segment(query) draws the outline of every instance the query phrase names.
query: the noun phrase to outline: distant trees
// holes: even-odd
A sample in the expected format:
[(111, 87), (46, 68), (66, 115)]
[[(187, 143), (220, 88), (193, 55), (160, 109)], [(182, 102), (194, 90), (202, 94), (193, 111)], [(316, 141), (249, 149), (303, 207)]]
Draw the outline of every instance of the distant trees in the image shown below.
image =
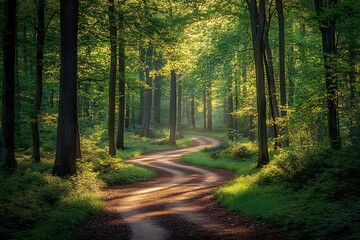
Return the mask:
[(57, 133), (56, 156), (55, 163), (53, 169), (53, 174), (60, 176), (71, 175), (77, 175), (76, 164), (76, 159), (79, 155), (80, 142), (78, 124), (77, 95), (77, 43), (78, 21), (78, 0), (61, 0), (60, 4), (61, 46), (61, 58), (60, 81), (59, 112)]
[(16, 33), (16, 18), (17, 0), (5, 0), (4, 15), (4, 24), (3, 47), (4, 60), (3, 61), (4, 77), (2, 85), (2, 107), (1, 130), (1, 165), (9, 169), (15, 169), (17, 166), (17, 162), (15, 158), (14, 150), (15, 140), (14, 136), (15, 132), (15, 119), (14, 112), (15, 104), (14, 100), (15, 94), (15, 55)]

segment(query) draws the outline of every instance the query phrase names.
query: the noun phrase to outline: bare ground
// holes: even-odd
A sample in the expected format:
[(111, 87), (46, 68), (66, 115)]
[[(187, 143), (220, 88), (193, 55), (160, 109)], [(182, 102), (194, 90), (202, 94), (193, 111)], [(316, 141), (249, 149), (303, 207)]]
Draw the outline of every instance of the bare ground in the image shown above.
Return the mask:
[(105, 202), (105, 209), (102, 214), (91, 218), (80, 227), (77, 234), (77, 239), (129, 239), (140, 240), (175, 239), (205, 239), (209, 240), (216, 239), (286, 239), (286, 235), (277, 228), (269, 224), (226, 209), (213, 199), (212, 194), (216, 187), (220, 186), (234, 178), (234, 174), (228, 171), (184, 164), (179, 161), (180, 156), (189, 152), (197, 150), (204, 146), (218, 144), (217, 140), (205, 137), (194, 136), (194, 146), (189, 148), (148, 154), (128, 160), (132, 163), (152, 168), (157, 171), (158, 177), (153, 181), (103, 189), (102, 196)]

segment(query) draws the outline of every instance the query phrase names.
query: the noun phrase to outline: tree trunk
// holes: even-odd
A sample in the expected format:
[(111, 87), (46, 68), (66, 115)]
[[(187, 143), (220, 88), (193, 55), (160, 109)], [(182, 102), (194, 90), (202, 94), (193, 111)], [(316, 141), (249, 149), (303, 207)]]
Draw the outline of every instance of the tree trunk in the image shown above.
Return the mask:
[(71, 175), (76, 175), (76, 157), (79, 155), (78, 150), (79, 143), (78, 122), (77, 97), (77, 40), (78, 18), (78, 0), (71, 1), (63, 0), (60, 3), (61, 49), (60, 89), (59, 104), (59, 110), (57, 134), (56, 157), (53, 169), (53, 174), (60, 176)]
[(177, 82), (178, 87), (177, 92), (178, 92), (177, 109), (177, 127), (178, 131), (179, 131), (181, 127), (182, 117), (182, 85), (180, 81)]
[(154, 44), (150, 43), (147, 50), (146, 57), (146, 63), (145, 76), (146, 80), (147, 88), (145, 91), (144, 105), (144, 109), (142, 119), (140, 135), (142, 137), (149, 137), (150, 133), (149, 131), (150, 125), (151, 110), (152, 102), (152, 79), (150, 76), (150, 72), (153, 68), (152, 58), (153, 56), (153, 45)]
[[(319, 25), (321, 33), (322, 39), (323, 53), (325, 73), (326, 87), (327, 91), (328, 125), (328, 131), (330, 143), (332, 149), (337, 150), (341, 149), (341, 140), (339, 127), (338, 104), (337, 72), (336, 67), (336, 32), (335, 28), (336, 24), (336, 20), (333, 16), (331, 19), (319, 20)], [(315, 9), (319, 17), (324, 13), (324, 7), (329, 8), (333, 7), (337, 4), (338, 0), (329, 0), (327, 5), (320, 0), (314, 0)]]
[(254, 52), (255, 65), (256, 73), (257, 107), (258, 117), (258, 148), (259, 152), (258, 157), (258, 167), (261, 167), (269, 163), (269, 159), (267, 143), (266, 120), (266, 109), (265, 86), (265, 81), (263, 60), (264, 52), (264, 45), (263, 40), (265, 25), (265, 0), (260, 0), (259, 12), (257, 6), (257, 0), (253, 0), (248, 2), (250, 15), (252, 35), (252, 40)]
[(164, 66), (162, 57), (160, 54), (156, 53), (155, 68), (156, 74), (154, 82), (155, 87), (154, 92), (154, 122), (158, 124), (162, 123), (161, 122), (161, 91), (162, 77), (159, 73), (160, 69)]
[(109, 0), (108, 15), (109, 13), (109, 22), (110, 44), (110, 51), (111, 57), (110, 64), (109, 87), (109, 94), (108, 125), (108, 135), (109, 153), (112, 157), (116, 156), (115, 133), (115, 118), (116, 84), (117, 59), (117, 31), (115, 17), (114, 0)]
[(207, 98), (206, 94), (207, 96), (206, 87), (206, 83), (204, 83), (203, 88), (204, 86), (203, 93), (203, 127), (206, 132), (207, 129)]
[(2, 85), (2, 101), (1, 136), (1, 166), (10, 169), (17, 169), (17, 162), (15, 158), (14, 151), (15, 118), (14, 114), (15, 106), (14, 100), (15, 94), (15, 54), (16, 46), (15, 48), (16, 36), (16, 9), (17, 1), (13, 0), (5, 0), (4, 17), (3, 53), (4, 55), (3, 61), (4, 77)]
[[(285, 29), (283, 9), (283, 1), (281, 0), (276, 0), (276, 6), (278, 18), (279, 34), (279, 65), (280, 93), (280, 101), (281, 109), (280, 107), (283, 123), (279, 130), (281, 135), (284, 135), (286, 131), (286, 121), (285, 123), (287, 112), (287, 104), (286, 87), (285, 64)], [(289, 141), (287, 137), (285, 137), (282, 141), (281, 143), (282, 147), (285, 147), (289, 145)]]
[(295, 71), (295, 61), (293, 55), (294, 57), (294, 46), (291, 46), (290, 50), (290, 54), (288, 59), (288, 87), (289, 91), (288, 104), (289, 107), (292, 107), (294, 103), (294, 92), (295, 88), (293, 80), (293, 78)]
[(264, 37), (264, 49), (265, 47), (264, 56), (264, 60), (266, 71), (266, 75), (268, 86), (268, 90), (270, 105), (270, 116), (272, 120), (271, 126), (272, 124), (274, 133), (275, 141), (275, 149), (276, 149), (282, 146), (278, 138), (279, 136), (279, 131), (278, 120), (280, 115), (279, 112), (278, 104), (276, 96), (276, 91), (273, 61), (271, 49), (269, 43), (268, 35), (268, 31), (266, 31)]
[(169, 131), (170, 129), (169, 143), (172, 145), (176, 145), (176, 74), (175, 70), (171, 70), (171, 81), (170, 96), (170, 100), (169, 119)]
[[(145, 66), (145, 61), (146, 53), (145, 48), (141, 46), (142, 47), (139, 47), (140, 66), (139, 71), (139, 79), (141, 83), (144, 83), (145, 81), (145, 74), (144, 72), (146, 67)], [(141, 126), (144, 113), (145, 97), (145, 91), (142, 87), (140, 90), (139, 96), (140, 94), (139, 112), (139, 123)]]
[(234, 118), (233, 114), (234, 110), (233, 97), (232, 87), (233, 89), (232, 83), (232, 79), (231, 74), (229, 77), (228, 75), (228, 79), (227, 102), (227, 124), (229, 133), (228, 138), (231, 140), (235, 139), (233, 137), (233, 133), (232, 133), (234, 129)]
[(192, 89), (191, 96), (191, 105), (190, 109), (191, 107), (190, 113), (191, 111), (191, 121), (192, 129), (195, 129), (196, 128), (195, 115), (195, 95), (193, 90)]
[(126, 70), (125, 61), (126, 56), (125, 49), (125, 40), (124, 36), (125, 30), (124, 15), (123, 13), (119, 13), (119, 66), (119, 105), (118, 128), (118, 132), (116, 140), (116, 148), (119, 149), (124, 149), (124, 139), (125, 111), (125, 98), (126, 94), (125, 89), (125, 68)]
[(207, 91), (207, 112), (208, 110), (207, 119), (207, 131), (212, 132), (213, 128), (212, 123), (212, 88), (211, 90), (212, 85), (210, 81), (208, 84)]

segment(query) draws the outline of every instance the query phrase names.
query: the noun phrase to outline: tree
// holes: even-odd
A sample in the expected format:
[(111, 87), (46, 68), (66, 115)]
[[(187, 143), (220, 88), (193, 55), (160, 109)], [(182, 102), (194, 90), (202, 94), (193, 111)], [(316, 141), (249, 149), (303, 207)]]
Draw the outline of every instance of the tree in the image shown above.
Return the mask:
[(175, 70), (171, 70), (171, 81), (170, 96), (170, 100), (169, 119), (169, 131), (170, 129), (169, 143), (172, 145), (176, 145), (176, 74)]
[(4, 15), (4, 22), (3, 49), (4, 59), (3, 61), (4, 77), (2, 85), (2, 107), (1, 130), (1, 165), (9, 169), (15, 169), (17, 166), (17, 162), (15, 158), (14, 151), (15, 140), (14, 136), (15, 130), (15, 119), (14, 112), (15, 104), (14, 100), (15, 94), (15, 57), (16, 23), (16, 16), (17, 0), (5, 0)]
[(109, 99), (108, 122), (108, 131), (109, 151), (110, 156), (116, 156), (115, 133), (115, 103), (116, 85), (117, 51), (117, 29), (115, 19), (115, 15), (114, 0), (109, 0), (108, 12), (109, 18), (110, 45), (111, 58), (110, 63), (109, 89)]
[(323, 52), (323, 57), (325, 72), (325, 77), (327, 93), (327, 108), (328, 112), (327, 116), (328, 124), (328, 131), (331, 148), (338, 151), (341, 147), (341, 141), (339, 125), (338, 106), (338, 89), (336, 65), (336, 17), (334, 13), (326, 13), (326, 10), (333, 10), (338, 2), (338, 0), (314, 0), (315, 9), (318, 17), (319, 27), (321, 32)]
[(57, 132), (56, 157), (53, 169), (53, 174), (60, 176), (71, 175), (76, 175), (76, 159), (80, 152), (78, 152), (80, 143), (78, 125), (77, 94), (77, 42), (78, 20), (78, 0), (61, 0), (60, 5), (61, 50), (60, 88), (58, 125)]
[(258, 123), (258, 167), (261, 167), (269, 163), (269, 158), (267, 144), (266, 119), (266, 109), (265, 86), (265, 81), (263, 60), (264, 52), (264, 44), (263, 39), (265, 27), (265, 0), (259, 0), (259, 9), (256, 0), (247, 1), (249, 9), (252, 34), (252, 39), (254, 55), (256, 75), (256, 85), (257, 101)]
[(145, 76), (146, 80), (147, 89), (145, 90), (144, 105), (142, 120), (141, 127), (140, 136), (145, 137), (149, 137), (150, 131), (149, 133), (150, 121), (151, 114), (152, 96), (152, 79), (150, 75), (150, 72), (153, 68), (153, 64), (152, 60), (153, 54), (153, 48), (154, 48), (152, 43), (150, 43), (147, 49), (146, 58)]
[[(280, 89), (280, 95), (281, 115), (283, 119), (286, 117), (287, 113), (287, 106), (286, 87), (285, 66), (285, 23), (283, 11), (283, 1), (281, 0), (276, 0), (276, 8), (278, 17), (279, 37), (279, 67)], [(285, 147), (289, 145), (287, 137), (282, 143), (282, 147)], [(285, 131), (285, 127), (282, 127), (279, 133), (283, 135)]]
[(119, 14), (119, 70), (119, 111), (118, 128), (118, 132), (116, 140), (116, 148), (119, 149), (124, 149), (124, 143), (125, 111), (125, 68), (126, 70), (125, 61), (126, 56), (125, 49), (125, 37), (124, 39), (125, 27), (124, 15), (121, 11)]
[(31, 122), (32, 136), (33, 147), (32, 148), (34, 161), (39, 162), (40, 160), (40, 142), (39, 131), (38, 127), (39, 121), (38, 116), (40, 111), (42, 99), (43, 87), (43, 70), (44, 54), (45, 32), (45, 0), (39, 0), (37, 7), (37, 26), (36, 28), (37, 32), (36, 37), (37, 35), (36, 46), (36, 73), (35, 82), (34, 105), (34, 109), (33, 109)]

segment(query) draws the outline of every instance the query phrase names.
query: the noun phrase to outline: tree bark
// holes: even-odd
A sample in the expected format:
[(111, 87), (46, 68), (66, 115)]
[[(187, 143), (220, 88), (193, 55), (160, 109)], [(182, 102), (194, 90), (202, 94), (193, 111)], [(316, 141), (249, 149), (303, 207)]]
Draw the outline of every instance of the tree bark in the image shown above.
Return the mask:
[(114, 0), (109, 0), (109, 5), (108, 9), (110, 41), (110, 51), (111, 57), (110, 64), (109, 87), (109, 94), (108, 125), (108, 134), (109, 154), (113, 157), (117, 156), (116, 155), (115, 132), (115, 118), (116, 84), (117, 59), (117, 29), (116, 25), (115, 16)]
[(16, 16), (17, 0), (5, 0), (4, 15), (4, 22), (3, 49), (4, 58), (3, 61), (4, 77), (2, 85), (2, 107), (1, 130), (1, 166), (10, 169), (17, 169), (17, 162), (15, 158), (14, 150), (15, 118), (14, 114), (15, 106), (14, 98), (15, 96), (15, 53), (16, 49), (15, 45), (16, 39)]
[(170, 97), (170, 101), (169, 120), (169, 131), (170, 129), (169, 143), (172, 145), (176, 145), (176, 74), (175, 70), (171, 70), (171, 80)]
[[(322, 38), (323, 54), (325, 73), (326, 86), (327, 92), (327, 103), (328, 113), (327, 117), (328, 121), (328, 131), (330, 143), (332, 149), (337, 150), (341, 149), (341, 141), (339, 125), (338, 106), (338, 93), (337, 80), (336, 59), (335, 54), (336, 56), (336, 20), (334, 16), (329, 19), (319, 20), (319, 25), (321, 33)], [(336, 0), (330, 0), (326, 1), (318, 0), (314, 0), (315, 9), (318, 15), (321, 19), (322, 14), (324, 14), (324, 8), (334, 7), (338, 1)]]
[(147, 50), (146, 57), (146, 63), (145, 76), (146, 80), (147, 88), (145, 91), (144, 105), (144, 109), (142, 119), (140, 135), (142, 137), (149, 137), (150, 133), (149, 131), (150, 125), (151, 112), (152, 100), (152, 79), (150, 76), (150, 72), (153, 68), (153, 64), (152, 60), (153, 54), (153, 45), (154, 44), (150, 43)]
[(124, 15), (123, 13), (119, 13), (119, 29), (118, 27), (119, 33), (119, 105), (118, 128), (118, 132), (116, 140), (116, 148), (119, 149), (124, 149), (124, 136), (125, 128), (124, 130), (125, 124), (125, 98), (126, 94), (125, 83), (125, 68), (126, 70), (125, 61), (126, 56), (125, 49), (125, 41), (124, 34), (125, 30), (124, 19)]
[(76, 160), (80, 143), (78, 128), (77, 92), (77, 42), (78, 20), (78, 0), (61, 0), (60, 4), (61, 50), (60, 88), (59, 105), (59, 110), (57, 134), (56, 157), (53, 169), (53, 174), (60, 176), (71, 175), (76, 175)]
[(249, 8), (251, 24), (252, 36), (252, 40), (254, 52), (255, 65), (256, 73), (257, 107), (258, 117), (258, 162), (257, 166), (261, 167), (269, 163), (269, 159), (267, 143), (266, 120), (266, 108), (265, 87), (264, 64), (263, 66), (264, 46), (263, 40), (265, 25), (265, 0), (259, 0), (259, 11), (258, 9), (256, 0), (250, 0), (252, 1), (247, 1)]

